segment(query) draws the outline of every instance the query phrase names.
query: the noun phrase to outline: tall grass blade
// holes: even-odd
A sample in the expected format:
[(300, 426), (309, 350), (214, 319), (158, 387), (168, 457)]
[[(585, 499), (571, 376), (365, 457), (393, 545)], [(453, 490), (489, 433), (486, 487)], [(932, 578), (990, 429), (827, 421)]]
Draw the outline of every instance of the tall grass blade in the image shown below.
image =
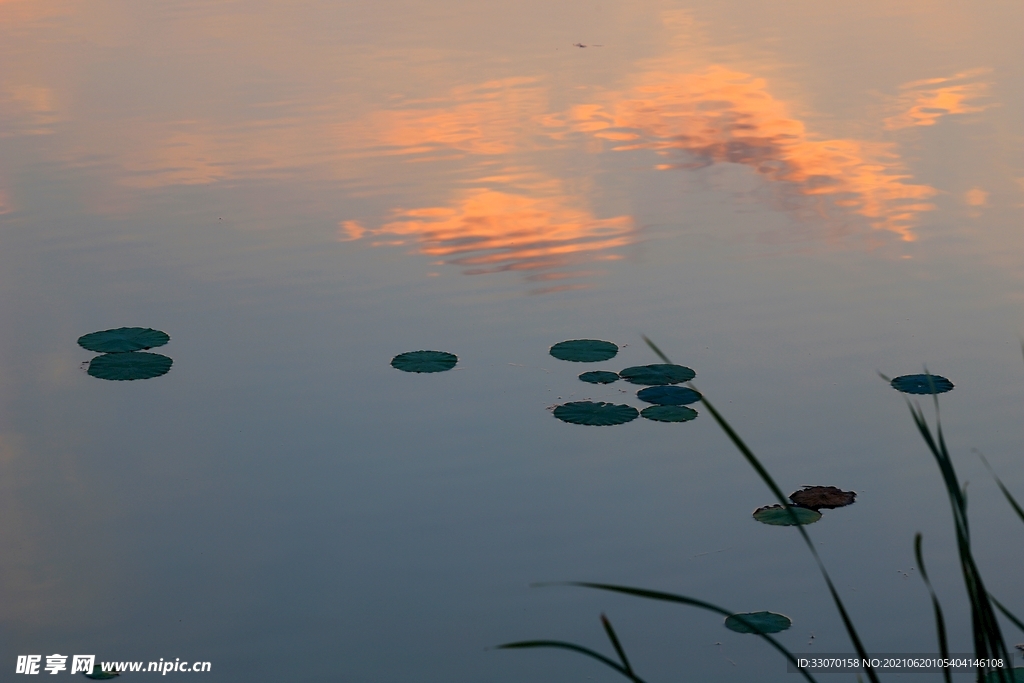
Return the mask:
[[(771, 491), (779, 502), (790, 514), (797, 530), (801, 535), (815, 560), (828, 588), (852, 643), (860, 658), (865, 661), (870, 658), (836, 589), (817, 551), (806, 530), (798, 523), (790, 502), (768, 472), (750, 449), (708, 399), (706, 394), (700, 392), (702, 396), (701, 401), (718, 424)], [(672, 362), (646, 335), (641, 335), (650, 348), (666, 363)], [(864, 669), (871, 683), (881, 683), (870, 664)], [(696, 389), (690, 382), (689, 387)]]
[[(1000, 658), (1010, 662), (1010, 657), (990, 599), (971, 551), (965, 489), (960, 487), (942, 431), (937, 394), (933, 393), (936, 415), (936, 424), (934, 433), (928, 424), (921, 408), (908, 402), (914, 422), (938, 465), (949, 497), (953, 516), (959, 559), (971, 609), (972, 629), (976, 657), (980, 659)], [(978, 670), (979, 680), (990, 671), (995, 671), (996, 680), (1008, 683), (1013, 675), (1005, 670), (983, 667)]]
[(980, 451), (975, 451), (993, 477), (1002, 493), (1021, 520), (1024, 521), (1024, 510), (1017, 502), (994, 471), (985, 457)]
[(515, 649), (546, 648), (565, 649), (583, 654), (597, 660), (618, 672), (635, 683), (645, 683), (642, 679), (612, 660), (590, 649), (571, 643), (561, 641), (535, 640), (533, 641), (522, 641), (500, 645), (497, 649)]
[(738, 614), (734, 612), (704, 601), (679, 595), (646, 589), (606, 584), (583, 582), (571, 582), (562, 585), (569, 585), (621, 593), (651, 599), (688, 605), (720, 614), (726, 617), (732, 617), (750, 627), (755, 634), (764, 639), (787, 658), (789, 662), (796, 666), (807, 680), (816, 683), (814, 679), (806, 669), (800, 667), (795, 657), (790, 651), (769, 635), (758, 632), (756, 626), (748, 623)]
[[(922, 552), (922, 533), (917, 533), (915, 537), (914, 549), (917, 562), (922, 577), (927, 587), (931, 597), (935, 615), (937, 636), (942, 659), (949, 660), (949, 652), (947, 634), (943, 613), (939, 601), (927, 574)], [(952, 683), (951, 671), (949, 665), (943, 667), (943, 673), (946, 683)]]
[(1024, 632), (1024, 622), (1008, 611), (1008, 609), (992, 596), (990, 595), (990, 599), (1000, 612), (1002, 612), (1004, 616), (1020, 629)]
[(630, 675), (634, 675), (629, 661), (611, 624), (606, 615), (601, 613), (601, 622), (609, 638), (621, 661), (624, 668)]

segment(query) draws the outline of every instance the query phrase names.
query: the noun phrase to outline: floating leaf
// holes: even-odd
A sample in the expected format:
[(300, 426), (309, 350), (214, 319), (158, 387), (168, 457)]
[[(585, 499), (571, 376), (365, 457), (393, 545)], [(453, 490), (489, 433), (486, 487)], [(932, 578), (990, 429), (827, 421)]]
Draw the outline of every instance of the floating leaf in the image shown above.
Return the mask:
[(101, 379), (122, 381), (154, 378), (166, 374), (171, 367), (173, 362), (171, 358), (159, 354), (134, 351), (130, 352), (109, 353), (98, 356), (92, 359), (87, 370), (88, 374)]
[(668, 405), (652, 405), (642, 410), (640, 414), (643, 417), (650, 420), (664, 422), (684, 422), (692, 420), (696, 418), (698, 414), (695, 410), (684, 406)]
[[(1016, 667), (1010, 670), (1009, 679), (1013, 683), (1024, 683), (1024, 667)], [(989, 671), (985, 677), (985, 683), (1002, 683), (1005, 679), (1001, 677), (999, 671)]]
[(661, 405), (684, 405), (693, 403), (699, 400), (702, 396), (697, 392), (689, 388), (670, 386), (653, 386), (638, 391), (637, 396), (640, 400), (650, 403)]
[(400, 354), (394, 357), (391, 362), (392, 367), (405, 372), (422, 373), (430, 373), (446, 371), (454, 367), (458, 359), (456, 355), (445, 352), (423, 350), (419, 351), (409, 352)]
[(759, 634), (770, 634), (779, 632), (789, 629), (792, 624), (792, 620), (784, 615), (767, 611), (747, 613), (737, 613), (726, 618), (724, 624), (727, 628), (738, 633)]
[(116, 671), (104, 671), (99, 664), (93, 666), (93, 669), (91, 673), (83, 673), (84, 676), (90, 679), (99, 680), (106, 680), (111, 679), (120, 675), (120, 673)]
[(88, 350), (101, 353), (117, 353), (143, 350), (161, 346), (169, 342), (170, 337), (164, 332), (149, 328), (133, 327), (124, 327), (86, 334), (77, 340), (78, 344)]
[(580, 402), (571, 402), (555, 407), (554, 416), (562, 421), (577, 424), (593, 426), (606, 426), (622, 424), (634, 420), (638, 415), (638, 411), (632, 406), (603, 402), (578, 401)]
[(804, 488), (791, 494), (789, 498), (794, 504), (814, 510), (827, 509), (833, 509), (849, 505), (855, 502), (856, 492), (842, 490), (833, 486), (805, 486)]
[(588, 383), (597, 384), (609, 384), (618, 380), (620, 376), (616, 373), (607, 371), (591, 371), (589, 372), (585, 372), (579, 375), (580, 380)]
[(557, 343), (551, 347), (549, 351), (552, 356), (561, 360), (577, 362), (596, 362), (611, 359), (617, 354), (618, 346), (610, 342), (598, 340), (570, 340)]
[(776, 504), (759, 508), (753, 512), (754, 519), (765, 524), (785, 526), (795, 526), (793, 516), (796, 518), (796, 524), (803, 525), (817, 522), (821, 517), (821, 513), (815, 510), (794, 506), (790, 507), (791, 515), (782, 505)]
[(897, 377), (891, 380), (891, 386), (900, 392), (912, 394), (920, 394), (945, 393), (955, 388), (952, 382), (944, 377), (936, 375), (919, 374), (915, 375), (908, 375)]
[(650, 365), (629, 367), (619, 373), (620, 377), (630, 383), (641, 385), (669, 385), (689, 381), (695, 377), (695, 372), (688, 367), (672, 364), (654, 364)]

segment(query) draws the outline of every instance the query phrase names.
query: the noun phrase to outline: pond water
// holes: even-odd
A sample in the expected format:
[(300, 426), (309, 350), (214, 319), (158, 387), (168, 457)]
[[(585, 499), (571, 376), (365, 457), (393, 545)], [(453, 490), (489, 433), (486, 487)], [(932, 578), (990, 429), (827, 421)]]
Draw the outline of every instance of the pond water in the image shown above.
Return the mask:
[[(743, 612), (778, 611), (794, 621), (777, 639), (795, 652), (854, 652), (808, 551), (793, 528), (757, 524), (750, 513), (777, 501), (702, 407), (692, 422), (579, 426), (554, 419), (554, 405), (586, 400), (645, 407), (632, 383), (584, 384), (577, 375), (661, 362), (640, 335), (697, 373), (693, 384), (724, 413), (787, 493), (809, 484), (857, 491), (857, 502), (807, 527), (871, 652), (936, 652), (931, 606), (913, 555), (913, 534), (922, 531), (928, 570), (946, 610), (954, 652), (972, 651), (969, 618), (943, 483), (900, 395), (879, 378), (933, 371), (956, 384), (941, 399), (945, 432), (970, 500), (974, 549), (991, 593), (1020, 614), (1024, 530), (972, 448), (984, 453), (1009, 489), (1024, 499), (1024, 372), (1019, 338), (1024, 327), (1024, 65), (1018, 44), (1024, 6), (1011, 0), (895, 0), (848, 3), (655, 0), (293, 2), (0, 0), (0, 544), (0, 660), (8, 672), (19, 654), (95, 654), (98, 660), (209, 660), (208, 681), (623, 681), (615, 672), (567, 651), (495, 651), (498, 644), (531, 639), (569, 640), (611, 655), (598, 615), (606, 612), (644, 680), (794, 681), (779, 653), (707, 612), (579, 588), (529, 586), (541, 581), (597, 581), (673, 591)], [(148, 380), (108, 381), (88, 375), (80, 335), (120, 327), (151, 327), (169, 333), (170, 372)], [(553, 359), (547, 349), (568, 339), (606, 339), (621, 347), (614, 359), (587, 364)], [(417, 349), (457, 354), (455, 369), (426, 375), (396, 371), (390, 359)], [(1004, 623), (1009, 644), (1024, 636)]]

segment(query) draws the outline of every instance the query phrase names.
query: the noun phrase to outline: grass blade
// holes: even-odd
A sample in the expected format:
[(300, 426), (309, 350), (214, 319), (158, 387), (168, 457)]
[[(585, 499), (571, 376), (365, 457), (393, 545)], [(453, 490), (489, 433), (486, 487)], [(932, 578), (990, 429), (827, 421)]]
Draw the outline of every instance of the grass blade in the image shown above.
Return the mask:
[(1004, 616), (1020, 629), (1024, 632), (1024, 621), (1022, 621), (1014, 615), (1004, 606), (990, 594), (990, 599), (1000, 612), (1002, 612)]
[(606, 615), (601, 613), (601, 622), (614, 648), (619, 656), (624, 668), (630, 675), (634, 675), (632, 668), (616, 634), (611, 624)]
[[(939, 467), (950, 501), (961, 569), (971, 609), (972, 629), (976, 657), (980, 659), (1000, 658), (1011, 661), (989, 594), (985, 588), (971, 550), (965, 489), (960, 487), (942, 431), (937, 396), (933, 394), (936, 412), (936, 424), (934, 434), (920, 407), (907, 402), (915, 423)], [(1006, 670), (996, 669), (996, 678), (1001, 681), (1009, 681)], [(979, 679), (983, 678), (989, 670), (986, 666), (977, 670)]]
[(497, 646), (498, 649), (515, 649), (548, 648), (563, 649), (573, 651), (593, 658), (618, 672), (635, 683), (645, 683), (642, 679), (610, 659), (590, 649), (571, 643), (561, 641), (535, 640), (533, 641), (521, 641)]
[[(708, 399), (706, 394), (700, 391), (702, 397), (701, 402), (718, 424), (786, 510), (790, 512), (797, 530), (801, 535), (815, 560), (828, 588), (848, 634), (860, 659), (869, 659), (869, 656), (829, 575), (812, 541), (803, 526), (798, 524), (790, 502), (768, 472), (750, 449)], [(646, 335), (641, 335), (650, 348), (666, 363), (672, 362)], [(868, 666), (864, 669), (871, 683), (880, 683), (878, 678), (872, 667)], [(688, 385), (696, 391), (696, 387), (690, 382)]]
[(1021, 520), (1024, 521), (1024, 510), (1017, 502), (994, 471), (985, 457), (981, 452), (976, 450), (976, 452), (986, 467), (993, 477), (1002, 493)]
[[(949, 653), (947, 635), (943, 613), (939, 601), (927, 574), (921, 547), (922, 543), (922, 533), (917, 533), (915, 537), (914, 549), (917, 562), (922, 577), (927, 587), (931, 597), (935, 615), (937, 633), (941, 656), (945, 660), (949, 660)], [(951, 671), (948, 665), (943, 667), (943, 673), (946, 683), (952, 683)]]
[[(742, 617), (731, 611), (705, 601), (674, 594), (638, 588), (606, 584), (583, 582), (570, 582), (562, 585), (569, 585), (621, 593), (638, 597), (687, 605), (717, 613), (726, 617), (732, 616), (745, 623)], [(787, 658), (789, 662), (796, 666), (806, 679), (812, 683), (817, 683), (807, 670), (801, 667), (792, 653), (777, 641), (769, 635), (755, 632), (758, 630), (752, 624), (746, 624), (754, 630), (756, 635), (764, 639)], [(560, 585), (558, 584), (544, 584), (548, 585)]]

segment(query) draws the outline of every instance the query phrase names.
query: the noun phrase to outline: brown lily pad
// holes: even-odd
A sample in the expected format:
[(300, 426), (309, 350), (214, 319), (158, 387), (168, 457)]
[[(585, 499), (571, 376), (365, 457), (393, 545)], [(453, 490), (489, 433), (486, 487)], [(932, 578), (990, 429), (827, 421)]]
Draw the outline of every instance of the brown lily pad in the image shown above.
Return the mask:
[(814, 510), (827, 509), (833, 509), (849, 505), (855, 502), (856, 492), (842, 490), (833, 486), (805, 486), (804, 488), (791, 494), (789, 498), (796, 505)]

